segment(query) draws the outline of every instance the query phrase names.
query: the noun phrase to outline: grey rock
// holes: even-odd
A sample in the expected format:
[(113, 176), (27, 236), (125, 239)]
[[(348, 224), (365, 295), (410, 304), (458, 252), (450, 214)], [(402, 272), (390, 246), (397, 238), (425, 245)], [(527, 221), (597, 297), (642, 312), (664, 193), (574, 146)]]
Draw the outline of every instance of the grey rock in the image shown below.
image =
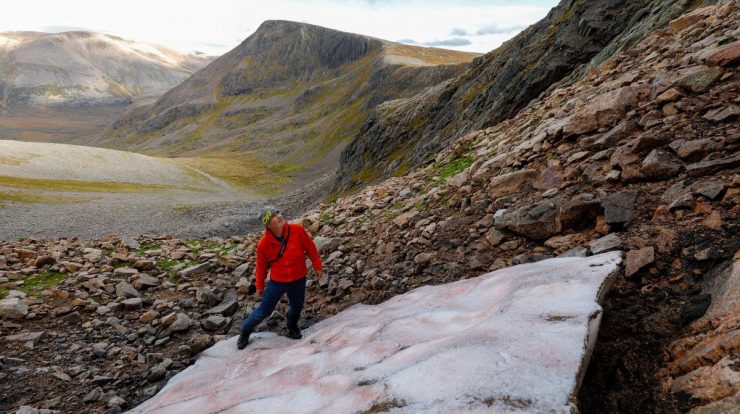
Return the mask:
[(211, 268), (211, 264), (207, 262), (191, 266), (180, 271), (178, 273), (180, 276), (187, 277), (197, 273), (201, 273), (206, 272)]
[(740, 167), (740, 154), (734, 157), (695, 163), (685, 166), (690, 175), (696, 177), (711, 174), (726, 169), (730, 169)]
[(321, 236), (318, 236), (313, 239), (318, 251), (322, 254), (330, 253), (336, 250), (339, 246), (339, 240), (332, 238), (325, 237)]
[(92, 351), (94, 355), (100, 357), (104, 357), (106, 354), (109, 346), (107, 343), (101, 342), (100, 343), (96, 343), (92, 345)]
[(212, 315), (208, 317), (203, 321), (203, 328), (210, 330), (216, 330), (222, 327), (226, 323), (226, 318), (220, 315)]
[(354, 282), (350, 279), (348, 278), (343, 278), (338, 281), (337, 287), (339, 291), (345, 291), (354, 286)]
[(167, 371), (162, 365), (156, 365), (149, 369), (147, 376), (147, 380), (150, 382), (156, 382), (161, 380), (165, 378)]
[(83, 398), (83, 402), (88, 403), (96, 402), (100, 400), (104, 395), (102, 388), (98, 387), (96, 387), (86, 394)]
[(140, 298), (141, 294), (131, 285), (127, 282), (121, 281), (116, 286), (115, 290), (117, 298)]
[(121, 238), (121, 242), (123, 246), (133, 250), (139, 249), (141, 247), (139, 243), (136, 240), (136, 239), (130, 236), (124, 236)]
[(238, 307), (238, 302), (236, 296), (232, 294), (230, 296), (228, 293), (222, 302), (216, 306), (206, 311), (206, 314), (213, 315), (231, 316), (235, 313)]
[(118, 407), (122, 407), (126, 405), (126, 401), (122, 398), (114, 395), (109, 399), (107, 404), (108, 408), (117, 406)]
[(514, 256), (511, 260), (512, 265), (517, 265), (522, 264), (533, 263), (544, 260), (554, 257), (550, 255), (538, 254), (522, 254), (520, 255)]
[(703, 196), (711, 200), (715, 200), (721, 195), (725, 188), (724, 182), (720, 180), (711, 180), (707, 180), (701, 181), (692, 185), (691, 188), (694, 194)]
[(141, 308), (143, 306), (143, 302), (142, 298), (129, 298), (131, 299), (126, 299), (121, 302), (124, 308), (125, 309), (129, 310)]
[(233, 276), (237, 277), (241, 277), (245, 276), (248, 272), (250, 267), (250, 263), (244, 263), (240, 265), (232, 272)]
[(547, 200), (531, 208), (527, 206), (523, 207), (511, 212), (507, 212), (495, 219), (495, 227), (499, 230), (506, 230), (532, 238), (537, 239), (546, 239), (558, 233), (559, 229), (556, 220), (558, 210), (554, 201)]
[(189, 316), (184, 313), (177, 313), (176, 318), (168, 328), (173, 332), (179, 332), (188, 330), (192, 324), (192, 320)]
[(606, 221), (609, 224), (628, 224), (633, 220), (635, 211), (634, 208), (638, 191), (632, 190), (623, 191), (609, 195), (602, 200), (602, 204)]
[(159, 279), (154, 277), (143, 273), (138, 275), (137, 279), (133, 283), (133, 287), (136, 289), (142, 289), (146, 290), (146, 289), (158, 286), (160, 282)]
[(35, 342), (45, 338), (47, 335), (46, 331), (41, 331), (37, 332), (23, 332), (18, 334), (5, 336), (5, 341), (29, 342)]
[(587, 257), (589, 253), (589, 249), (586, 248), (581, 246), (579, 246), (570, 249), (566, 251), (559, 256), (557, 257)]
[(20, 298), (14, 297), (0, 300), (0, 318), (11, 319), (21, 319), (25, 317), (29, 312), (29, 308)]
[(616, 233), (611, 233), (590, 243), (590, 250), (594, 255), (620, 249), (622, 246), (622, 241), (620, 236)]
[(61, 413), (61, 411), (42, 408), (41, 409), (30, 406), (25, 405), (20, 407), (19, 407), (15, 414), (54, 414)]
[(655, 149), (650, 152), (646, 158), (642, 161), (640, 172), (646, 177), (652, 179), (664, 179), (671, 178), (677, 174), (681, 169), (681, 165), (673, 161), (670, 155), (666, 152), (661, 150)]
[(119, 267), (121, 268), (116, 268), (113, 273), (114, 273), (114, 276), (127, 278), (131, 276), (135, 275), (139, 273), (139, 271), (133, 268), (125, 267)]

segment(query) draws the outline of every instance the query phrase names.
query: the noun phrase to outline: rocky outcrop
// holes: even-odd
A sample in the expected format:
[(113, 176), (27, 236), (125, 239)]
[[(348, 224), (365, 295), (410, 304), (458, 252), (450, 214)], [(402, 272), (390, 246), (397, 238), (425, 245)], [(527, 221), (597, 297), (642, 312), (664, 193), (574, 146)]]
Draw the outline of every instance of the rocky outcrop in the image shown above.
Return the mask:
[[(543, 19), (493, 51), (475, 60), (463, 74), (431, 90), (407, 99), (391, 102), (373, 111), (343, 154), (335, 191), (343, 191), (363, 184), (369, 178), (377, 180), (429, 161), (439, 150), (466, 132), (491, 126), (513, 115), (543, 92), (560, 82), (567, 84), (583, 74), (582, 65), (596, 66), (619, 50), (635, 44), (652, 32), (686, 11), (690, 3), (659, 0), (644, 2), (588, 0), (584, 1), (564, 0)], [(577, 113), (564, 129), (583, 134), (584, 127), (596, 128), (624, 115), (625, 108), (647, 90), (632, 86), (614, 89)]]
[(69, 107), (99, 105), (124, 105), (143, 97), (159, 96), (184, 80), (196, 71), (209, 63), (214, 57), (195, 53), (182, 53), (163, 46), (129, 41), (113, 36), (89, 32), (69, 32), (54, 34), (31, 32), (2, 32), (0, 36), (0, 110), (30, 106), (35, 107), (42, 106)]

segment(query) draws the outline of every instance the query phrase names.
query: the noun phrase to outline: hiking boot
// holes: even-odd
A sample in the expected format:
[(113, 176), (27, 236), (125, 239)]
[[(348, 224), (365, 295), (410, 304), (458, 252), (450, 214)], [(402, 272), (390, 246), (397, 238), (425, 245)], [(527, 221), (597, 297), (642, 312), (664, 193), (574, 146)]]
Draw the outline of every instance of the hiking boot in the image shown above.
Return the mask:
[(238, 350), (242, 350), (243, 349), (247, 346), (251, 332), (242, 332), (239, 337), (237, 342), (237, 346)]
[(287, 335), (289, 338), (297, 340), (297, 339), (301, 339), (302, 337), (301, 331), (296, 327), (288, 327), (287, 331), (288, 331)]

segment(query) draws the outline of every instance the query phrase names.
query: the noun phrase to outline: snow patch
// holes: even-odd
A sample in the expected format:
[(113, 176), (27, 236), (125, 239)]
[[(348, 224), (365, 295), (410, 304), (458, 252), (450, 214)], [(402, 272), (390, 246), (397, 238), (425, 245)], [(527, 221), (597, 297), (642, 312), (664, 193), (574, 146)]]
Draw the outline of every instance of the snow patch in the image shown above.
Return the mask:
[(154, 397), (134, 409), (131, 413), (316, 413), (390, 412), (394, 413), (529, 412), (570, 413), (576, 411), (575, 398), (596, 338), (602, 309), (596, 301), (604, 296), (619, 272), (622, 256), (620, 251), (586, 258), (559, 258), (503, 269), (480, 277), (438, 286), (424, 286), (375, 306), (356, 305), (313, 326), (304, 333), (304, 339), (296, 341), (272, 334), (256, 334), (245, 351), (236, 351), (236, 337), (220, 342), (202, 353), (196, 363), (176, 376)]

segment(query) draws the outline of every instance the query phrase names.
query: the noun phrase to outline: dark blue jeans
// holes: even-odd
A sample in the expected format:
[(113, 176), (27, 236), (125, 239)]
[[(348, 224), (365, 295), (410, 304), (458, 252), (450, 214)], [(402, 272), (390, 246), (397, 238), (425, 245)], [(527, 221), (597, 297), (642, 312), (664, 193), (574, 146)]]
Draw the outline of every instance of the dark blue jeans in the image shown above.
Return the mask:
[(252, 332), (256, 326), (266, 318), (270, 316), (281, 297), (286, 293), (289, 301), (289, 308), (287, 316), (287, 323), (288, 327), (297, 328), (298, 320), (304, 304), (306, 283), (306, 276), (300, 279), (289, 283), (277, 282), (271, 280), (268, 282), (259, 307), (251, 312), (247, 318), (243, 321), (242, 328), (242, 332)]

